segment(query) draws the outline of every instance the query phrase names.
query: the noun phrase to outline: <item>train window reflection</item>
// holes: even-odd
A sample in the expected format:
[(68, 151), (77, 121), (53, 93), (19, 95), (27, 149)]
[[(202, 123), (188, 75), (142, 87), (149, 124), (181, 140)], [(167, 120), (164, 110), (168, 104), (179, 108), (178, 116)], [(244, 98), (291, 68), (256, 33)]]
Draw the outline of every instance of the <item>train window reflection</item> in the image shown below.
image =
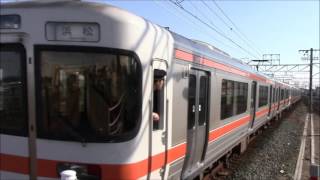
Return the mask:
[(208, 85), (209, 80), (207, 76), (201, 76), (200, 79), (200, 85), (199, 102), (199, 125), (202, 126), (206, 121), (208, 113), (207, 111), (208, 103), (208, 98), (207, 100), (208, 95), (209, 83)]
[(41, 79), (42, 83), (41, 87), (42, 103), (42, 119), (40, 123), (39, 135), (48, 138), (81, 141), (112, 141), (119, 137), (132, 133), (138, 124), (138, 118), (140, 110), (140, 100), (141, 96), (140, 81), (140, 67), (136, 59), (130, 56), (113, 54), (97, 53), (67, 52), (51, 51), (43, 51), (40, 53), (41, 65)]
[(27, 114), (26, 95), (25, 72), (25, 52), (22, 46), (15, 44), (11, 44), (5, 45), (1, 44), (0, 59), (0, 133), (16, 135), (25, 136), (27, 132)]
[(234, 91), (234, 81), (227, 80), (223, 79), (222, 81), (221, 96), (221, 119), (225, 119), (232, 116), (233, 114), (233, 109)]
[(248, 90), (248, 84), (246, 83), (239, 82), (235, 82), (236, 87), (236, 114), (240, 114), (245, 112), (247, 109)]
[(259, 86), (259, 107), (260, 107), (264, 106), (268, 104), (268, 87), (266, 86)]
[(276, 102), (276, 89), (274, 88), (272, 88), (273, 96), (273, 100), (272, 101), (273, 103)]
[(194, 74), (190, 74), (189, 79), (188, 99), (188, 130), (192, 129), (195, 125), (195, 115), (196, 109), (195, 111), (196, 99), (196, 76)]
[(248, 83), (239, 82), (230, 80), (223, 79), (222, 81), (221, 92), (221, 107), (220, 114), (221, 120), (223, 120), (229, 117), (240, 114), (244, 113), (247, 109), (248, 89)]

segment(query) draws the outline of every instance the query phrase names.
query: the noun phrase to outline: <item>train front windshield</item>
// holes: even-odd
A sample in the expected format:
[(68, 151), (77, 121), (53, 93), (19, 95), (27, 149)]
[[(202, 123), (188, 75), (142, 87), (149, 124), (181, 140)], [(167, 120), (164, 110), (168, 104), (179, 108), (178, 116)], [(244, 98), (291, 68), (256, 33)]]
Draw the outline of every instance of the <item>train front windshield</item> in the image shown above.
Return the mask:
[(0, 55), (0, 134), (8, 134), (12, 135), (25, 136), (27, 135), (27, 112), (26, 83), (25, 60), (25, 51), (23, 46), (19, 44), (1, 44)]
[(38, 125), (38, 136), (42, 138), (91, 142), (102, 142), (124, 140), (132, 136), (135, 132), (139, 123), (139, 117), (141, 109), (141, 68), (136, 58), (132, 56), (128, 55), (109, 53), (101, 53), (74, 51), (39, 50), (38, 53), (38, 62), (39, 70), (38, 74), (40, 85), (38, 94), (40, 98)]

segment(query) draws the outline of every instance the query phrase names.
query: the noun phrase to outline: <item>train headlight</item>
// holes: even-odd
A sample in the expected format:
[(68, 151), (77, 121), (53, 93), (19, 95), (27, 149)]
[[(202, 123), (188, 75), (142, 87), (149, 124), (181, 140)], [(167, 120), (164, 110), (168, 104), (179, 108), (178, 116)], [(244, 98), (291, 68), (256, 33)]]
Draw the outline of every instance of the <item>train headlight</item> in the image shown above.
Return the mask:
[(86, 164), (76, 163), (69, 163), (65, 162), (67, 163), (58, 163), (56, 169), (57, 167), (57, 173), (60, 177), (63, 173), (62, 172), (70, 170), (76, 172), (76, 176), (78, 180), (84, 180), (82, 179), (89, 180), (100, 180), (101, 178), (101, 169), (99, 165)]
[(90, 23), (70, 22), (48, 22), (46, 25), (46, 36), (47, 40), (52, 41), (67, 41), (88, 42), (98, 42), (100, 39), (100, 29), (99, 24), (95, 23)]
[(0, 29), (19, 29), (21, 25), (21, 19), (19, 15), (1, 15), (0, 18)]

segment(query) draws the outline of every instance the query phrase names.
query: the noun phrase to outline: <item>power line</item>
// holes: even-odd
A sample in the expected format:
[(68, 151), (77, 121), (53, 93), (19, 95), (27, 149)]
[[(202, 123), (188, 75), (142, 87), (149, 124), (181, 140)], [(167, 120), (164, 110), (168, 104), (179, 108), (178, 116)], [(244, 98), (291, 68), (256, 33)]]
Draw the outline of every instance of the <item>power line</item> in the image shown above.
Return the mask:
[(214, 11), (212, 7), (203, 0), (201, 0), (202, 4), (213, 14), (222, 22), (223, 22), (224, 25), (231, 31), (239, 38), (250, 48), (261, 57), (261, 53), (259, 52), (248, 43), (246, 39), (245, 39), (233, 28), (217, 13)]
[(251, 56), (256, 58), (258, 59), (257, 57), (250, 52), (234, 41), (230, 38), (226, 36), (226, 35), (219, 31), (211, 25), (201, 19), (197, 16), (193, 14), (193, 13), (186, 9), (179, 3), (172, 0), (169, 1), (172, 3), (191, 16), (196, 19), (200, 22), (205, 25), (209, 28), (211, 29), (221, 36), (228, 40), (234, 44), (239, 48)]
[[(255, 44), (251, 41), (250, 41), (248, 37), (239, 29), (241, 28), (238, 28), (238, 27), (228, 16), (218, 4), (216, 1), (217, 0), (211, 0), (213, 1), (215, 5), (220, 11), (230, 22), (241, 35), (246, 39), (247, 39), (247, 41), (253, 44), (254, 46)], [(259, 50), (260, 54), (262, 54), (260, 50), (256, 48), (258, 52)]]
[(209, 19), (207, 15), (206, 15), (200, 10), (198, 8), (195, 4), (192, 3), (192, 1), (188, 1), (202, 16), (208, 20), (211, 25), (217, 29), (217, 30), (222, 31), (222, 30), (218, 28), (220, 27), (218, 27), (212, 22), (210, 18)]
[[(188, 1), (194, 9), (198, 10), (202, 16), (208, 20), (211, 25), (219, 31), (223, 31), (213, 23), (209, 17), (208, 19), (208, 16), (204, 13), (193, 3), (191, 2), (193, 1)], [(214, 38), (215, 40), (225, 45), (226, 46), (231, 47), (229, 48), (234, 48), (232, 47), (228, 45), (227, 45), (221, 41), (218, 40)], [(180, 2), (178, 3), (180, 4), (183, 0)], [(210, 38), (212, 38), (211, 35)]]
[(232, 31), (232, 28), (230, 27), (229, 26), (224, 20), (224, 19), (219, 16), (211, 7), (211, 6), (208, 5), (205, 1), (201, 0), (201, 1), (207, 9), (210, 9), (208, 10), (212, 13), (218, 18), (225, 24), (225, 27), (226, 25), (229, 29), (230, 30)]
[[(223, 42), (213, 37), (212, 34), (205, 30), (206, 29), (201, 28), (194, 22), (190, 19), (189, 20), (186, 16), (179, 14), (179, 11), (174, 11), (170, 10), (165, 6), (158, 1), (153, 1), (158, 5), (162, 7), (162, 9), (163, 9), (171, 14), (172, 14), (177, 17), (177, 18), (182, 20), (187, 23), (193, 28), (203, 32), (210, 38), (219, 43), (227, 47), (232, 48), (234, 48), (227, 44), (226, 44)], [(174, 8), (178, 8), (174, 5), (173, 6)]]
[(246, 40), (236, 31), (230, 26), (229, 25), (220, 15), (213, 10), (209, 4), (208, 4), (203, 0), (201, 0), (202, 3), (209, 11), (210, 12), (216, 16), (219, 20), (223, 22), (224, 25), (238, 37), (250, 48), (261, 57), (261, 53), (259, 52), (248, 43), (247, 40)]

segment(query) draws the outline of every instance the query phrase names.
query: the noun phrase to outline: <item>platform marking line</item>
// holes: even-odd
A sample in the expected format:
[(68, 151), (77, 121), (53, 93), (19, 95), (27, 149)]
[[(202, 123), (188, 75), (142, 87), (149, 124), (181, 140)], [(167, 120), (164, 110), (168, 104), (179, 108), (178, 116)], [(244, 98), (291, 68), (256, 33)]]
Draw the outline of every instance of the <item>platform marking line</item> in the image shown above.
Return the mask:
[(314, 124), (313, 120), (313, 116), (312, 112), (310, 116), (311, 126), (311, 164), (315, 164), (315, 149), (314, 134)]
[(304, 128), (302, 139), (300, 147), (300, 150), (296, 165), (296, 167), (294, 177), (293, 179), (295, 180), (299, 180), (301, 179), (303, 163), (304, 153), (305, 155), (305, 149), (307, 134), (308, 125), (309, 121), (310, 117), (309, 119), (310, 114), (308, 113), (306, 117)]

